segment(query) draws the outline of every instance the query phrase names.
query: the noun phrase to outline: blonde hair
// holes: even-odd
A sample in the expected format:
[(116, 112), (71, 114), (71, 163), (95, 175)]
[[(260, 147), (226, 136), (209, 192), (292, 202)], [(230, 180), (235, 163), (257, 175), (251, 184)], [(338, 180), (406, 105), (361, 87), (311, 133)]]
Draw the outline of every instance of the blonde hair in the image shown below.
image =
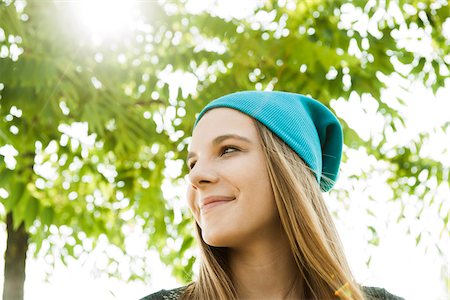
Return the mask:
[[(288, 238), (291, 250), (296, 262), (300, 276), (303, 281), (304, 293), (304, 299), (330, 299), (335, 298), (360, 300), (365, 298), (358, 284), (354, 282), (351, 272), (345, 257), (341, 243), (330, 214), (324, 202), (319, 185), (313, 173), (296, 153), (280, 139), (258, 121), (254, 120), (266, 159), (266, 164), (281, 222)], [(212, 300), (221, 299), (237, 299), (237, 295), (227, 262), (227, 249), (206, 245), (201, 236), (201, 230), (197, 223), (196, 230), (197, 239), (200, 244), (201, 256), (199, 277), (197, 281), (190, 284), (182, 295), (182, 299), (208, 299)]]

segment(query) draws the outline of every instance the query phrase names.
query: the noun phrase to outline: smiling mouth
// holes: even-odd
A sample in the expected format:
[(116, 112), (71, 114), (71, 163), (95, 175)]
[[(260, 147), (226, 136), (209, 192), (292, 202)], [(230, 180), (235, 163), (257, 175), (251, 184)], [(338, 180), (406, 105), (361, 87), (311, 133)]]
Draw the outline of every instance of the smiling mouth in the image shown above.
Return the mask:
[(225, 200), (215, 201), (202, 206), (200, 210), (202, 214), (207, 212), (215, 207), (222, 206), (224, 204), (234, 201), (235, 199), (231, 200)]

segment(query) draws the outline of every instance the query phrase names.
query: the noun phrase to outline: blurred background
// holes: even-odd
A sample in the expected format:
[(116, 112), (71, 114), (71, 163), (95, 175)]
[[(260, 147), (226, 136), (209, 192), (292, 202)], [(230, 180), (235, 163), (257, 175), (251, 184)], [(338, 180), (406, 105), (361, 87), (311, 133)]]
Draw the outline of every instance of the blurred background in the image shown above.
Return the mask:
[(192, 235), (193, 223), (185, 201), (186, 151), (196, 114), (209, 101), (222, 95), (241, 90), (282, 90), (310, 95), (332, 109), (343, 124), (345, 140), (344, 154), (339, 182), (326, 198), (340, 233), (351, 266), (357, 281), (364, 285), (379, 286), (407, 299), (450, 299), (449, 175), (450, 171), (450, 8), (447, 1), (413, 1), (395, 0), (344, 1), (236, 0), (130, 1), (0, 0), (0, 254), (0, 287), (4, 300), (59, 299), (137, 299), (157, 290), (174, 288), (195, 279), (197, 251)]

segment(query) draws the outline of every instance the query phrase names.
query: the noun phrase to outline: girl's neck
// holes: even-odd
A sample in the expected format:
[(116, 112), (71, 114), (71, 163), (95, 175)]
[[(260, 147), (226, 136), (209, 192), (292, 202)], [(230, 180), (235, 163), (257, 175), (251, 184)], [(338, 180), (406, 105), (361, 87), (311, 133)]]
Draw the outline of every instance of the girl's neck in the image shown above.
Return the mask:
[(282, 234), (278, 239), (266, 242), (262, 242), (243, 248), (235, 249), (237, 248), (229, 249), (228, 256), (229, 264), (231, 268), (233, 282), (234, 282), (239, 299), (297, 299), (302, 298), (303, 292), (302, 280), (301, 280), (297, 265), (290, 249), (286, 235)]

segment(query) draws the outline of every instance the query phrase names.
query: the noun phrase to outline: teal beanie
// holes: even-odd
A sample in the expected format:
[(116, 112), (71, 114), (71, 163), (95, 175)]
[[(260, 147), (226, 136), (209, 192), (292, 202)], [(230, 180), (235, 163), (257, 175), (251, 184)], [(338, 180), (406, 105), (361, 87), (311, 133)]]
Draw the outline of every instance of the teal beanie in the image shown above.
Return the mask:
[(275, 91), (244, 91), (223, 96), (207, 104), (200, 113), (195, 123), (194, 127), (206, 112), (214, 108), (223, 107), (235, 109), (259, 121), (280, 138), (298, 154), (314, 173), (322, 191), (327, 191), (332, 188), (337, 177), (342, 154), (343, 138), (342, 130), (338, 120), (330, 110), (318, 101), (300, 94)]

